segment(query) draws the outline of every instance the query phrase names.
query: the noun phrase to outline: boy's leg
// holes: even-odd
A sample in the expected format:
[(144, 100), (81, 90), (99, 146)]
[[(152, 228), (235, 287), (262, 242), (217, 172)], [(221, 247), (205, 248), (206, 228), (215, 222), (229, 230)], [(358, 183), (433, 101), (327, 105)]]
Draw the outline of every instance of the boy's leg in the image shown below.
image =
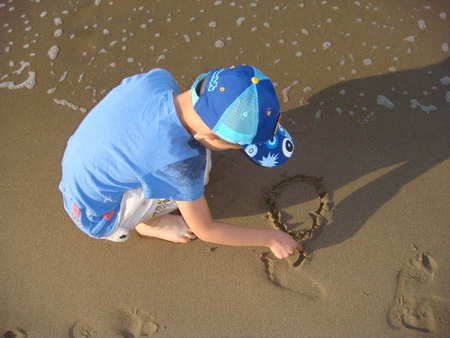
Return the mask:
[(176, 201), (162, 199), (144, 199), (142, 187), (134, 190), (128, 191), (123, 196), (116, 226), (114, 230), (108, 235), (102, 238), (116, 242), (123, 242), (129, 238), (131, 230), (134, 228), (143, 236), (160, 238), (174, 242), (188, 242), (195, 237), (185, 223), (181, 216), (169, 215), (165, 215), (177, 209)]

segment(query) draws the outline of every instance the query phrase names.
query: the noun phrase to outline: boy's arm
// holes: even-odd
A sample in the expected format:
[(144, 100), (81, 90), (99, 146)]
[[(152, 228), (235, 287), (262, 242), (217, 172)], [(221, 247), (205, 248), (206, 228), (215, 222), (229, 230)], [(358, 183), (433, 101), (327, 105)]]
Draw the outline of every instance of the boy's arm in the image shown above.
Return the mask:
[(177, 201), (177, 204), (184, 219), (194, 234), (202, 240), (212, 243), (235, 246), (265, 246), (270, 248), (277, 258), (284, 258), (293, 254), (296, 249), (302, 249), (301, 245), (297, 244), (289, 235), (279, 230), (267, 229), (259, 229), (247, 228), (227, 223), (217, 222), (213, 220), (206, 200), (204, 195), (197, 200), (188, 202), (184, 201)]

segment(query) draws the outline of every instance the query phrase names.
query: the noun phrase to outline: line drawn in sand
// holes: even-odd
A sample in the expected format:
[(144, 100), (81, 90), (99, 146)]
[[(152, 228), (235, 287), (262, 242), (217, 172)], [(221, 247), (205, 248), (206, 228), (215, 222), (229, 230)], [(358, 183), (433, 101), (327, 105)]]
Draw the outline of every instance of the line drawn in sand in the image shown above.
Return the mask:
[[(317, 237), (323, 227), (328, 222), (324, 215), (332, 209), (332, 201), (322, 182), (322, 177), (317, 177), (300, 174), (296, 174), (284, 178), (279, 182), (263, 190), (263, 196), (264, 206), (268, 211), (265, 218), (270, 220), (274, 228), (283, 231), (287, 233), (305, 248), (305, 243)], [(303, 265), (301, 274), (299, 268), (308, 256), (305, 250), (299, 252), (299, 257), (292, 262), (292, 259), (279, 260), (275, 260), (271, 258), (272, 253), (266, 252), (259, 255), (260, 259), (264, 264), (268, 279), (276, 285), (303, 295), (311, 299), (318, 299), (323, 297), (326, 293), (322, 286), (304, 271)], [(284, 188), (297, 182), (301, 183), (305, 183), (313, 187), (318, 195), (318, 209), (310, 212), (311, 224), (307, 230), (301, 230), (297, 231), (288, 226), (282, 218), (282, 214), (277, 204), (277, 199)]]
[(124, 337), (144, 337), (152, 335), (157, 332), (159, 327), (154, 317), (139, 309), (117, 309), (111, 313), (91, 320), (81, 320), (76, 322), (70, 330), (70, 338), (91, 338), (116, 336), (117, 335)]
[(398, 273), (397, 282), (397, 288), (394, 300), (389, 310), (387, 318), (390, 325), (395, 328), (399, 328), (403, 327), (420, 331), (427, 332), (434, 331), (440, 327), (446, 327), (448, 331), (450, 324), (450, 300), (431, 294), (429, 288), (434, 280), (438, 265), (436, 261), (428, 253), (422, 253), (411, 258)]
[[(328, 194), (322, 182), (323, 177), (317, 177), (300, 174), (290, 176), (286, 177), (279, 182), (264, 190), (263, 194), (263, 198), (265, 206), (268, 211), (265, 218), (270, 220), (274, 228), (278, 229), (287, 233), (299, 243), (305, 246), (305, 242), (314, 238), (319, 234), (321, 229), (327, 223), (327, 219), (324, 216), (324, 212), (330, 211), (332, 206), (332, 202), (329, 198)], [(303, 182), (313, 186), (318, 193), (319, 201), (318, 210), (308, 213), (312, 220), (312, 224), (308, 231), (295, 231), (289, 228), (286, 223), (282, 220), (281, 213), (276, 203), (277, 199), (283, 188), (297, 182)], [(299, 266), (305, 259), (308, 255), (305, 251), (300, 252), (298, 260), (294, 263), (294, 267)]]

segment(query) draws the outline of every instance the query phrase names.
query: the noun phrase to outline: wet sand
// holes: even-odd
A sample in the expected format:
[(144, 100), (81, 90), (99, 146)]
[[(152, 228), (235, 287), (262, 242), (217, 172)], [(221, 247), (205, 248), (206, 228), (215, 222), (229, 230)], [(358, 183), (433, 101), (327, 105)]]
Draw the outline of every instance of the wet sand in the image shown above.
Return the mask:
[[(448, 242), (449, 197), (450, 29), (450, 4), (446, 1), (276, 1), (128, 1), (84, 0), (76, 1), (0, 1), (0, 125), (1, 131), (0, 194), (2, 242), (0, 253), (0, 334), (40, 337), (108, 337), (112, 336), (225, 337), (295, 336), (308, 337), (442, 337), (450, 335), (450, 270)], [(214, 154), (211, 176), (206, 192), (214, 218), (251, 227), (268, 228), (280, 225), (304, 243), (306, 256), (279, 260), (263, 248), (234, 248), (195, 241), (185, 246), (133, 236), (121, 244), (91, 239), (79, 231), (64, 212), (59, 192), (60, 164), (67, 140), (93, 106), (125, 77), (157, 67), (168, 69), (185, 91), (201, 71), (235, 64), (252, 64), (274, 80), (283, 109), (283, 123), (294, 139), (297, 151), (287, 164), (271, 170), (257, 167), (237, 150)]]

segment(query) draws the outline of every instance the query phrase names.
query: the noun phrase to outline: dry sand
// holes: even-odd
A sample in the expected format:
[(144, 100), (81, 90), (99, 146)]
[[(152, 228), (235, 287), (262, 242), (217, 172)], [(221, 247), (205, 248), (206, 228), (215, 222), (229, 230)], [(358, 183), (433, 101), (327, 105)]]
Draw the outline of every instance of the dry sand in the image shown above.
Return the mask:
[[(0, 5), (0, 33), (1, 163), (0, 200), (1, 220), (0, 335), (41, 337), (100, 337), (149, 335), (175, 337), (270, 337), (450, 337), (449, 187), (450, 39), (450, 4), (447, 0), (399, 1), (207, 1), (81, 0), (77, 1), (1, 0)], [(304, 237), (307, 255), (300, 265), (298, 256), (279, 261), (263, 248), (224, 247), (198, 241), (185, 246), (133, 236), (123, 245), (91, 239), (77, 229), (64, 212), (57, 186), (60, 179), (60, 162), (67, 140), (90, 109), (125, 77), (160, 66), (171, 71), (184, 91), (199, 73), (210, 68), (245, 63), (255, 65), (275, 81), (284, 112), (283, 123), (296, 141), (296, 154), (287, 164), (272, 170), (257, 167), (237, 150), (214, 154), (214, 166), (206, 192), (214, 217), (250, 227), (269, 228), (273, 218), (292, 231), (308, 231), (314, 224), (313, 236)], [(280, 212), (265, 219), (267, 197)], [(321, 177), (321, 189), (310, 183)]]

